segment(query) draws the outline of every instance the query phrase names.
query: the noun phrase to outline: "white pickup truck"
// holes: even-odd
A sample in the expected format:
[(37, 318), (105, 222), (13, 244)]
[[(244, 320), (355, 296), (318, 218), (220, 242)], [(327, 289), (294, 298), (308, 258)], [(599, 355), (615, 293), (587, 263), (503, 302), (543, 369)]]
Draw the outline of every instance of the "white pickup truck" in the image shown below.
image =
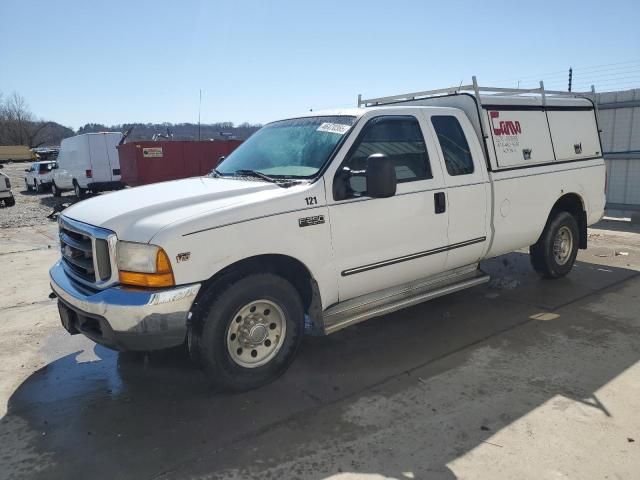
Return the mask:
[(605, 203), (605, 167), (598, 133), (597, 112), (591, 100), (543, 90), (511, 91), (479, 87), (474, 85), (360, 101), (359, 108), (308, 114), (268, 124), (237, 149), (208, 176), (137, 187), (83, 201), (66, 210), (59, 220), (62, 257), (50, 271), (51, 285), (58, 298), (62, 322), (66, 329), (118, 350), (153, 350), (185, 343), (215, 384), (230, 390), (245, 390), (267, 383), (283, 373), (296, 354), (303, 335), (325, 335), (367, 319), (488, 281), (488, 276), (479, 269), (479, 261), (529, 246), (532, 265), (544, 278), (555, 279), (570, 273), (578, 249), (587, 246), (587, 226), (601, 219)]
[[(9, 177), (5, 173), (0, 172), (0, 200), (4, 205), (4, 207), (10, 207), (15, 205), (15, 199), (11, 190), (11, 185)], [(5, 167), (0, 163), (0, 170)]]

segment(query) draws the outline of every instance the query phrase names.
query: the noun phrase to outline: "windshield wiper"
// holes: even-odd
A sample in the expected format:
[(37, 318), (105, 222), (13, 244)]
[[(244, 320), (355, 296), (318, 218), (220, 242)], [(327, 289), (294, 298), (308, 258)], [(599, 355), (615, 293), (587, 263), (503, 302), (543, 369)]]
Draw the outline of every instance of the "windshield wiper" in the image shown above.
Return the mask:
[[(260, 179), (277, 185), (282, 188), (287, 188), (300, 183), (299, 181), (287, 178), (276, 177), (272, 177), (265, 174), (261, 172), (249, 169), (239, 169), (233, 173), (231, 179), (234, 176), (259, 178)], [(224, 174), (220, 172), (216, 169), (212, 169), (212, 173), (215, 177), (226, 178), (230, 178), (228, 174)]]
[(241, 169), (234, 172), (235, 175), (244, 176), (249, 176), (259, 178), (263, 180), (267, 181), (271, 183), (279, 183), (280, 180), (269, 176), (260, 172), (254, 170), (248, 169)]

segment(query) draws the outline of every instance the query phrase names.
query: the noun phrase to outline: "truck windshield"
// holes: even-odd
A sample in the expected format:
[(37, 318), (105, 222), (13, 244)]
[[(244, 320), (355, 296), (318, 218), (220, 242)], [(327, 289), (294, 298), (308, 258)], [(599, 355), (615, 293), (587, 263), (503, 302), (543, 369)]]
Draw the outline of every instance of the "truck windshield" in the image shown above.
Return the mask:
[(239, 147), (217, 167), (216, 172), (224, 176), (232, 175), (240, 171), (253, 171), (275, 178), (309, 178), (315, 176), (328, 160), (332, 152), (357, 120), (354, 116), (320, 116), (286, 120), (270, 123), (258, 131)]

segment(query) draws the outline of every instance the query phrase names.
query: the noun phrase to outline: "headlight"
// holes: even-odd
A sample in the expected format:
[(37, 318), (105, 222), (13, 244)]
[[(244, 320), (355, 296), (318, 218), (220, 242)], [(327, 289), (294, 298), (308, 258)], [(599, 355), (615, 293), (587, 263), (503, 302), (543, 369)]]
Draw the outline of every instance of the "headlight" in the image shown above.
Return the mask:
[(117, 242), (117, 265), (119, 272), (119, 279), (122, 284), (147, 287), (161, 287), (172, 286), (175, 284), (171, 265), (168, 257), (165, 251), (160, 247), (153, 245), (121, 241)]

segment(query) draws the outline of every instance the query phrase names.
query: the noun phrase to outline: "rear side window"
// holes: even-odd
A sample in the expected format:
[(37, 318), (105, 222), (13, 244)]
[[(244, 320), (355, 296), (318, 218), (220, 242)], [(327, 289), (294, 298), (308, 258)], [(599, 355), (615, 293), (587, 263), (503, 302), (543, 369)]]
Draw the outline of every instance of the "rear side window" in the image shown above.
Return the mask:
[(431, 120), (438, 138), (443, 154), (446, 167), (448, 173), (453, 176), (470, 174), (474, 172), (474, 168), (472, 156), (466, 138), (458, 120), (453, 116), (432, 116)]
[[(368, 157), (373, 154), (381, 153), (387, 156), (394, 164), (398, 183), (408, 182), (432, 178), (425, 142), (418, 122), (414, 116), (383, 116), (372, 119), (365, 126), (355, 147), (351, 152), (344, 165), (353, 170), (365, 170)], [(353, 191), (361, 193), (367, 189), (363, 177), (351, 177), (351, 187)]]

